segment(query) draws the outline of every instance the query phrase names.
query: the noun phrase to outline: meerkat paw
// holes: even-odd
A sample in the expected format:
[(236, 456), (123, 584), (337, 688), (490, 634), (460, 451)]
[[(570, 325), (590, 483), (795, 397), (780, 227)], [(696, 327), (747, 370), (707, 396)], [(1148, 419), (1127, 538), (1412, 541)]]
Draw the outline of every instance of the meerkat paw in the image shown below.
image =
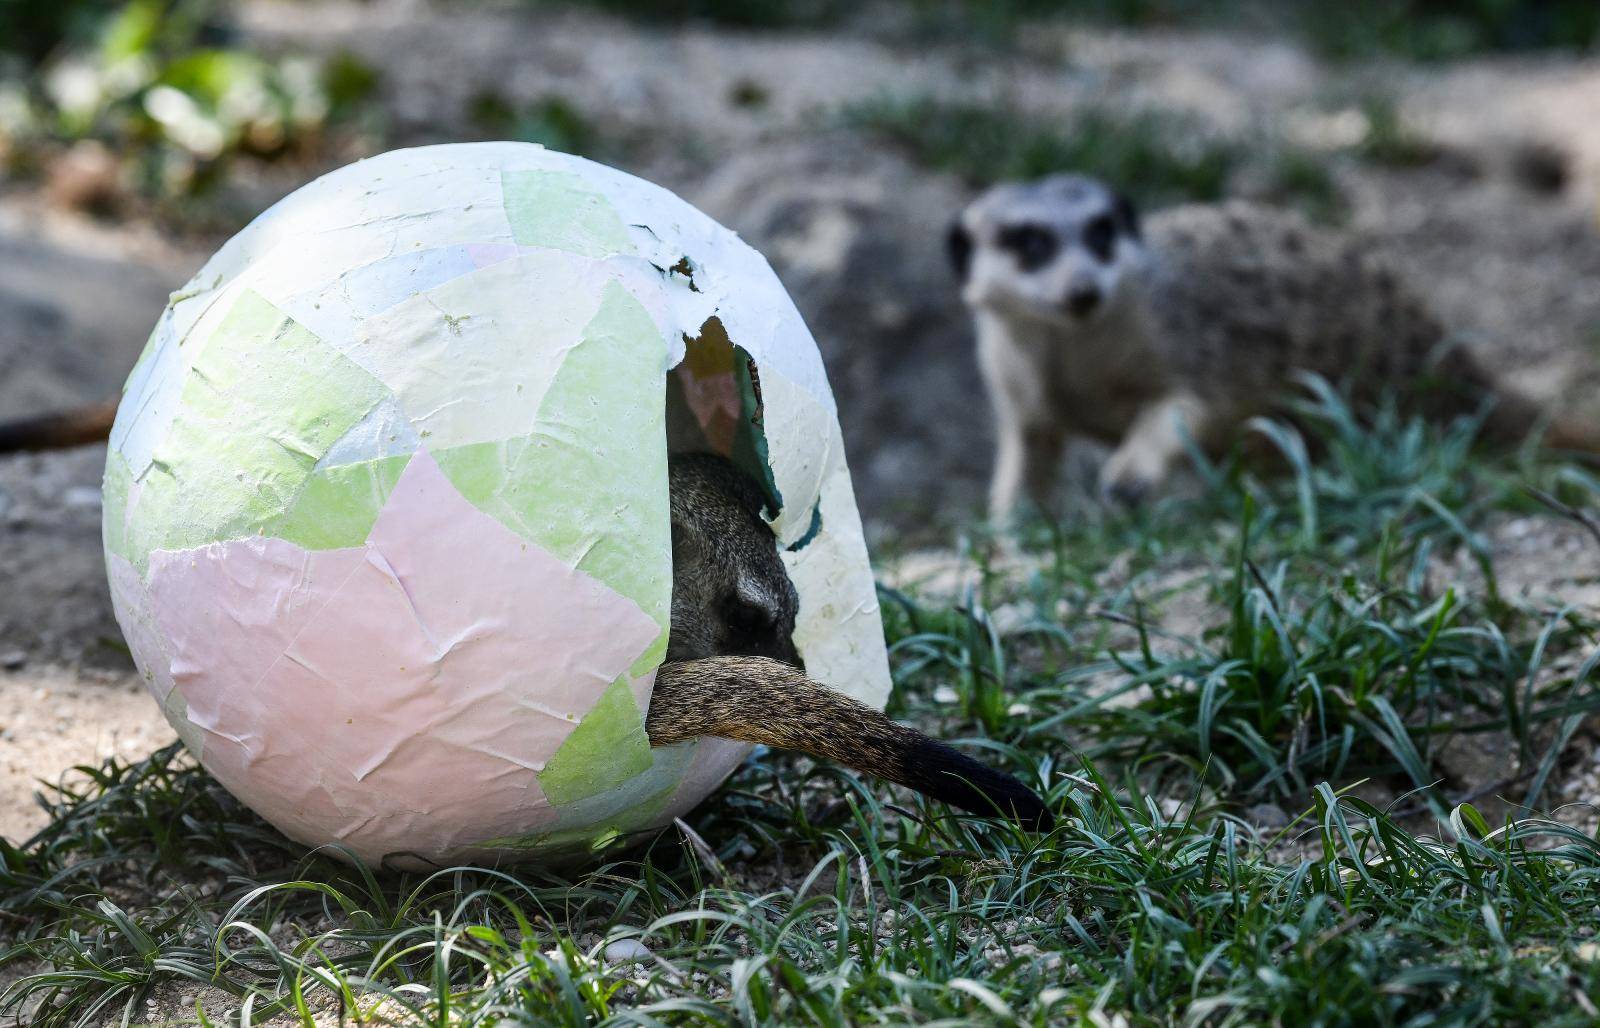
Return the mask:
[(1018, 503), (1013, 497), (989, 501), (987, 512), (990, 527), (997, 531), (1003, 532), (1015, 528), (1018, 520)]
[(1165, 469), (1161, 462), (1148, 459), (1145, 454), (1130, 450), (1118, 450), (1108, 459), (1099, 476), (1099, 491), (1104, 502), (1126, 507), (1140, 506), (1153, 495), (1161, 483)]

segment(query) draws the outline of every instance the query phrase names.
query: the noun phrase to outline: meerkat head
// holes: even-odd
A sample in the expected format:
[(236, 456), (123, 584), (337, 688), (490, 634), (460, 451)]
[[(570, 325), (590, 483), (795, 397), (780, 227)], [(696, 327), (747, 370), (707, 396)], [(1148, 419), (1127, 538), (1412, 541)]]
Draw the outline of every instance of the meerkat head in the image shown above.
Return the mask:
[(767, 499), (753, 480), (727, 460), (710, 454), (674, 455), (669, 462), (673, 579), (668, 661), (693, 660), (713, 656), (764, 657), (804, 667), (792, 639), (798, 608), (798, 596), (780, 556), (775, 535), (760, 514)]
[(1087, 324), (1112, 307), (1128, 276), (1145, 260), (1138, 217), (1130, 201), (1098, 180), (1064, 173), (1032, 182), (999, 185), (973, 201), (950, 227), (947, 240), (950, 259), (963, 284), (962, 297), (970, 306), (1071, 327)]

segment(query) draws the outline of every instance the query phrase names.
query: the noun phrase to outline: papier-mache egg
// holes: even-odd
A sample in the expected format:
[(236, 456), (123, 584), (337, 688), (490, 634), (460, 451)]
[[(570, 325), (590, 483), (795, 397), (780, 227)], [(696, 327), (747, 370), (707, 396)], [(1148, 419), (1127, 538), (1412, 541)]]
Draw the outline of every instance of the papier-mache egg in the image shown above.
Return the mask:
[(795, 640), (811, 676), (880, 709), (890, 689), (880, 618), (834, 404), (815, 342), (770, 266), (739, 238), (669, 192), (616, 170), (529, 144), (489, 143), (399, 150), (340, 169), (290, 194), (228, 242), (166, 308), (128, 382), (111, 439), (105, 479), (104, 543), (115, 610), (141, 674), (185, 744), (225, 788), (290, 837), (309, 846), (336, 845), (369, 862), (419, 866), (464, 860), (566, 858), (668, 825), (711, 792), (745, 756), (748, 746), (714, 738), (652, 750), (643, 723), (668, 638), (671, 578), (667, 453), (711, 450), (729, 456), (766, 489), (771, 523), (801, 601)]

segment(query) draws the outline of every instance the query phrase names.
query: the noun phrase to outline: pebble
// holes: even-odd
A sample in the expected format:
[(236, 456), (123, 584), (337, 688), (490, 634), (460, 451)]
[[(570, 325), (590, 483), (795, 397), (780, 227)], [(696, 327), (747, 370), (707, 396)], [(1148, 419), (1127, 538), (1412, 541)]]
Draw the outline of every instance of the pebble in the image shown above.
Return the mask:
[(952, 704), (958, 702), (960, 698), (959, 693), (953, 688), (947, 685), (940, 685), (933, 691), (933, 698), (935, 702), (943, 704)]
[(27, 653), (20, 649), (13, 649), (0, 654), (0, 668), (9, 671), (17, 671), (26, 666), (28, 660)]
[(1290, 823), (1291, 818), (1283, 809), (1275, 804), (1267, 803), (1261, 803), (1250, 807), (1246, 813), (1247, 819), (1259, 827), (1266, 829), (1274, 829), (1284, 827)]
[(643, 963), (651, 958), (652, 952), (647, 946), (637, 939), (620, 939), (607, 944), (603, 951), (604, 959), (609, 963)]
[(1002, 635), (1010, 635), (1018, 632), (1029, 625), (1033, 619), (1033, 613), (1030, 608), (1019, 603), (1007, 603), (993, 609), (990, 613), (990, 620), (996, 631)]

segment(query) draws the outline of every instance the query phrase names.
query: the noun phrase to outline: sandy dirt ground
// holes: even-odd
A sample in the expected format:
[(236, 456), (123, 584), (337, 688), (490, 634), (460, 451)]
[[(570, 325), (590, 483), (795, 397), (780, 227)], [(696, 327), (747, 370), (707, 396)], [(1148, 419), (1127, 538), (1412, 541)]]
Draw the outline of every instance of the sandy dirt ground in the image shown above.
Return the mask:
[(27, 838), (47, 824), (46, 812), (34, 799), (46, 783), (72, 785), (76, 765), (96, 765), (112, 755), (135, 761), (176, 737), (134, 674), (86, 671), (75, 673), (55, 667), (38, 671), (22, 670), (0, 674), (0, 837), (16, 840)]

